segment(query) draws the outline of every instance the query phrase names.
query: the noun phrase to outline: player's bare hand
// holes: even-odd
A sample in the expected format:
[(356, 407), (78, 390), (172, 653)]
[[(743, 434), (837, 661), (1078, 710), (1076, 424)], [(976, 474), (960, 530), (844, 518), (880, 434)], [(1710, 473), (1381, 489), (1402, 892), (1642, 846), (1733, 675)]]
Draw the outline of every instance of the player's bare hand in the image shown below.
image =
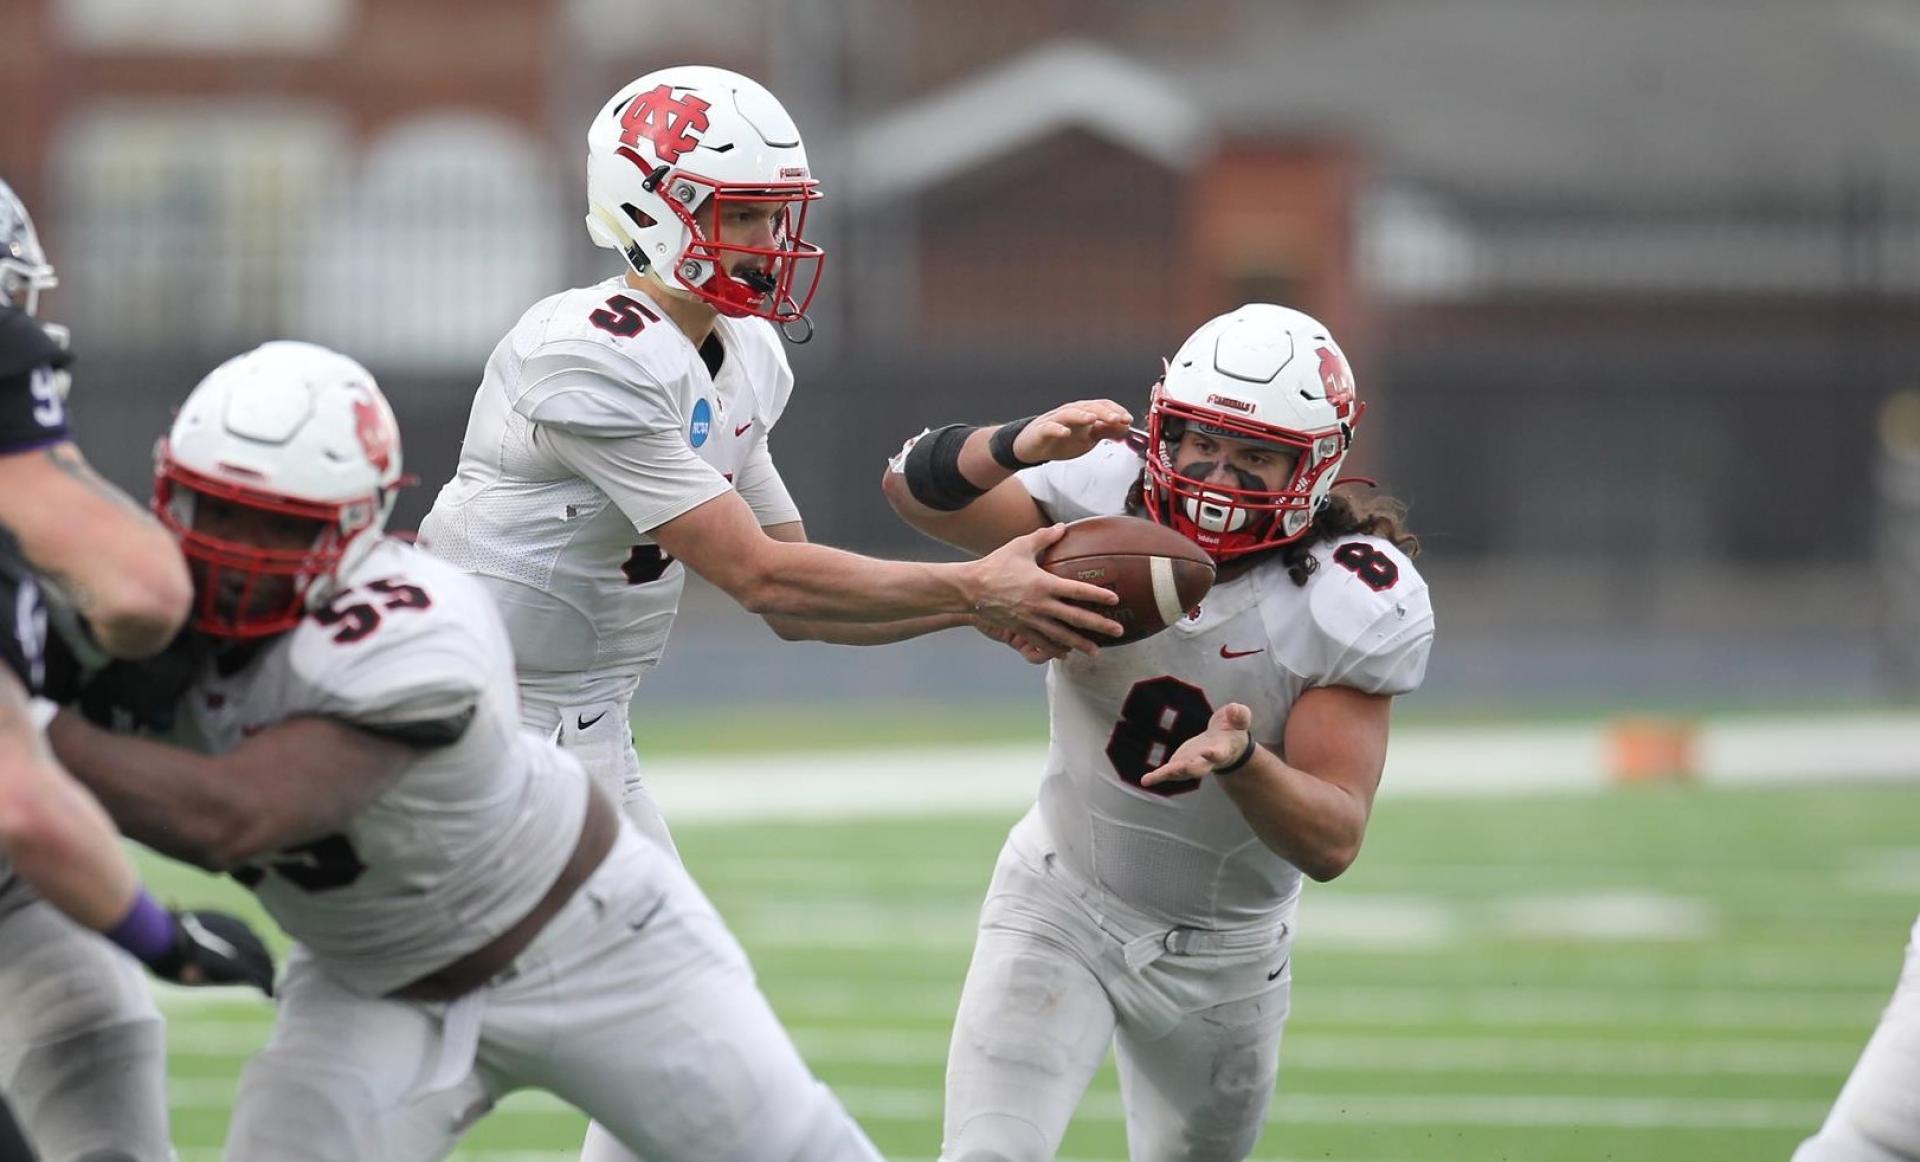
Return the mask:
[(1213, 713), (1205, 730), (1180, 745), (1166, 763), (1142, 776), (1141, 786), (1148, 787), (1170, 782), (1198, 780), (1240, 757), (1248, 744), (1252, 716), (1249, 707), (1239, 703), (1228, 703)]
[(1084, 455), (1103, 440), (1123, 439), (1133, 419), (1127, 409), (1109, 400), (1091, 400), (1064, 404), (1032, 421), (1020, 433), (1013, 443), (1013, 453), (1020, 460), (1027, 463), (1068, 460)]
[(1033, 664), (1041, 664), (1067, 656), (1069, 649), (1049, 643), (1038, 643), (1021, 633), (996, 626), (975, 617), (974, 624), (976, 629), (989, 639), (1012, 648), (1025, 660)]
[(1010, 540), (997, 551), (973, 563), (973, 614), (978, 621), (1022, 635), (1036, 645), (1098, 653), (1097, 639), (1119, 636), (1124, 627), (1096, 610), (1117, 603), (1117, 595), (1102, 587), (1054, 575), (1039, 567), (1035, 558), (1064, 534), (1065, 525), (1053, 525)]

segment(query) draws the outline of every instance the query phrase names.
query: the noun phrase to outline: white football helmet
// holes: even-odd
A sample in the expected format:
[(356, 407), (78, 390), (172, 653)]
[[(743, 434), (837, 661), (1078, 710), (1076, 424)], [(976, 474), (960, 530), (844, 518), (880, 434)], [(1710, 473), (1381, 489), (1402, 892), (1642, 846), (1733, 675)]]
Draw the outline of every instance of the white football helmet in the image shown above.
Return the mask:
[(30, 316), (36, 313), (39, 293), (58, 285), (54, 267), (48, 263), (31, 219), (23, 203), (7, 183), (0, 181), (0, 305), (18, 307)]
[[(1155, 387), (1150, 405), (1143, 500), (1151, 516), (1194, 540), (1219, 562), (1275, 547), (1302, 538), (1332, 489), (1365, 405), (1357, 401), (1348, 361), (1324, 325), (1302, 312), (1270, 304), (1249, 304), (1205, 323), (1182, 346)], [(1173, 450), (1189, 423), (1224, 438), (1268, 442), (1282, 446), (1295, 465), (1285, 487), (1272, 492), (1235, 488), (1182, 475), (1172, 461)]]
[[(667, 289), (691, 293), (730, 317), (759, 316), (781, 324), (802, 318), (818, 283), (824, 252), (803, 237), (808, 205), (820, 197), (798, 130), (778, 100), (757, 82), (731, 71), (707, 66), (680, 66), (649, 73), (619, 91), (594, 120), (588, 132), (588, 231), (597, 245), (622, 252), (635, 272), (658, 279)], [(723, 237), (725, 210), (742, 202), (781, 203), (771, 239), (762, 246)]]
[[(402, 481), (400, 439), (392, 410), (369, 372), (354, 360), (308, 342), (275, 341), (228, 361), (207, 375), (187, 398), (156, 454), (155, 512), (180, 542), (193, 570), (197, 594), (195, 629), (222, 637), (265, 637), (292, 629), (311, 610), (323, 607), (338, 590), (338, 578), (352, 569), (380, 538)], [(194, 529), (195, 502), (204, 497), (320, 524), (312, 546), (302, 549), (268, 548), (225, 539)], [(284, 591), (274, 578), (291, 579)]]

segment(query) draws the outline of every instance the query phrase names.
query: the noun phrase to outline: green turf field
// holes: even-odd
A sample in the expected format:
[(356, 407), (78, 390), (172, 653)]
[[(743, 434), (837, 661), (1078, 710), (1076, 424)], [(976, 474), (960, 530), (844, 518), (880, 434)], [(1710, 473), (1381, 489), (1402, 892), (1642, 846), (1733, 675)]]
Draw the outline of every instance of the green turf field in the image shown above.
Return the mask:
[[(1295, 1012), (1283, 1053), (1280, 1092), (1258, 1158), (1374, 1162), (1738, 1162), (1784, 1158), (1824, 1112), (1892, 986), (1920, 895), (1920, 794), (1912, 787), (1848, 787), (1778, 791), (1647, 788), (1546, 800), (1394, 799), (1382, 804), (1360, 864), (1336, 885), (1309, 886), (1296, 953)], [(754, 957), (766, 989), (809, 1058), (893, 1159), (928, 1159), (937, 1153), (944, 1038), (969, 952), (974, 910), (1008, 819), (679, 829), (684, 855)], [(269, 1008), (234, 997), (169, 993), (176, 1134), (185, 1162), (216, 1157), (239, 1063), (265, 1037)], [(545, 1097), (520, 1095), (480, 1125), (457, 1157), (521, 1162), (574, 1157), (581, 1120)], [(1120, 1109), (1110, 1068), (1096, 1082), (1065, 1142), (1063, 1158), (1124, 1159)], [(178, 901), (229, 898), (225, 887), (186, 872), (150, 870)]]

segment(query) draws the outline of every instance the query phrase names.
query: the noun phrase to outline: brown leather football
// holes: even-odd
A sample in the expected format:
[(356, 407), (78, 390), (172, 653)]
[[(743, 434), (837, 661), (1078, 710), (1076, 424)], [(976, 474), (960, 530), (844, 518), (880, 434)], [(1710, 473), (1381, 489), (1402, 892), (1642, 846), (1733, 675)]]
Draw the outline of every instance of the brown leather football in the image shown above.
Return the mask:
[(1052, 574), (1101, 586), (1119, 594), (1120, 602), (1099, 610), (1127, 628), (1118, 639), (1088, 634), (1102, 645), (1126, 644), (1151, 636), (1177, 621), (1202, 600), (1215, 579), (1215, 564), (1197, 544), (1168, 527), (1146, 519), (1122, 515), (1089, 517), (1069, 524), (1063, 536), (1040, 555), (1038, 563)]

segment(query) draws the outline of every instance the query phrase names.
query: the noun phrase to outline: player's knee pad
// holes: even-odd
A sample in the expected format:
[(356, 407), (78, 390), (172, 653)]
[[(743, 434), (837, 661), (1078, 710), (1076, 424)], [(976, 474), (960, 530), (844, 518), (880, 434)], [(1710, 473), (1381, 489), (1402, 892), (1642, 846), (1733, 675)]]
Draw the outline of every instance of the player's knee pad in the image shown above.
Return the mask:
[(940, 1162), (1047, 1162), (1054, 1154), (1045, 1136), (1036, 1126), (1022, 1118), (999, 1113), (984, 1113), (972, 1117), (960, 1126), (943, 1148)]

